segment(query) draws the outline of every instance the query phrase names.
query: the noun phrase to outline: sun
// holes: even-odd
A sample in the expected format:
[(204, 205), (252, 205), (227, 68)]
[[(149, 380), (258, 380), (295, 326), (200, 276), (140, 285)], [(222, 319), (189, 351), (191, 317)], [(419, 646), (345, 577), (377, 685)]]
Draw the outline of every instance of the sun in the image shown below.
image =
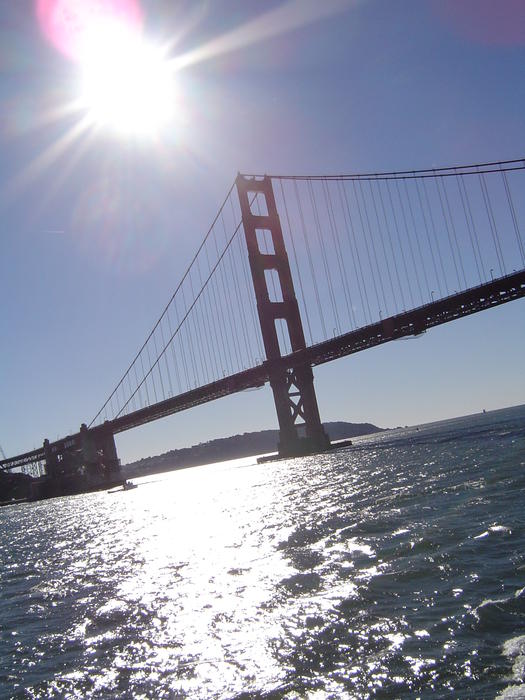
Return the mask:
[(123, 135), (154, 135), (174, 117), (175, 90), (174, 73), (163, 51), (159, 48), (146, 42), (141, 35), (116, 22), (108, 22), (86, 35), (78, 60), (80, 71), (80, 105), (93, 125), (108, 127)]
[(143, 33), (144, 21), (140, 0), (35, 0), (36, 13), (42, 32), (55, 48), (76, 64), (79, 74), (79, 99), (73, 104), (85, 114), (84, 125), (109, 127), (121, 134), (154, 135), (175, 116), (175, 71), (167, 56), (167, 51), (149, 42)]

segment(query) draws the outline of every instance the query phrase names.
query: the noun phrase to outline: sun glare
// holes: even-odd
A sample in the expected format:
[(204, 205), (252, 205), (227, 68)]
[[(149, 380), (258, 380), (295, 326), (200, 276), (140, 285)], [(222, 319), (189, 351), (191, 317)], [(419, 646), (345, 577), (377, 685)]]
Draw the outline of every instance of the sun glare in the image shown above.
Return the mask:
[(81, 107), (87, 111), (91, 124), (111, 127), (121, 134), (149, 135), (157, 133), (173, 116), (174, 100), (174, 77), (167, 60), (160, 49), (146, 43), (140, 34), (129, 31), (116, 23), (108, 23), (103, 29), (99, 27), (86, 41), (79, 56), (81, 75)]

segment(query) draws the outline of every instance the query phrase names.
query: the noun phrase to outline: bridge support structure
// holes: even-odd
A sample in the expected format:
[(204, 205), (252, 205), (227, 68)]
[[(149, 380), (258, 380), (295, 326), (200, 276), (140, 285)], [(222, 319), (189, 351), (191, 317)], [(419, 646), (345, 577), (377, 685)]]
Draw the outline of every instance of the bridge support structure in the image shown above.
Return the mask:
[(120, 466), (119, 460), (117, 454), (113, 432), (103, 425), (95, 430), (89, 430), (85, 424), (82, 424), (80, 430), (80, 444), (82, 459), (86, 469), (96, 472), (102, 471), (108, 479), (111, 473), (119, 470)]
[[(298, 456), (329, 449), (330, 442), (321, 423), (313, 381), (312, 366), (302, 364), (289, 369), (282, 367), (278, 361), (282, 356), (276, 324), (281, 320), (283, 329), (287, 329), (292, 352), (304, 350), (306, 346), (303, 328), (273, 190), (271, 179), (267, 177), (260, 179), (245, 177), (239, 174), (236, 181), (249, 260), (269, 375), (279, 423), (279, 457)], [(272, 289), (275, 298), (271, 299), (267, 272), (273, 273), (274, 283)], [(257, 213), (253, 212), (254, 204), (257, 208)], [(266, 250), (261, 249), (264, 240)]]
[(120, 466), (113, 433), (111, 429), (103, 425), (91, 430), (87, 428), (86, 424), (82, 424), (78, 434), (65, 439), (57, 443), (52, 444), (46, 439), (43, 445), (43, 452), (46, 475), (52, 479), (57, 479), (65, 476), (84, 475), (91, 480), (103, 477), (109, 479), (120, 471)]

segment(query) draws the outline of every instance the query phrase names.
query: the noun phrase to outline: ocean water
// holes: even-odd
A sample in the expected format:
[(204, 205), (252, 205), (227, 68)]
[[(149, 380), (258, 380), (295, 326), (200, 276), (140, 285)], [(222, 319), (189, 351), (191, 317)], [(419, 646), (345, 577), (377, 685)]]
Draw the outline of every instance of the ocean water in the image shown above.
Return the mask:
[(141, 479), (139, 489), (116, 494), (97, 493), (0, 509), (0, 698), (224, 698), (232, 699), (323, 698), (525, 698), (525, 406), (520, 407), (356, 439), (353, 447), (324, 455), (257, 465), (251, 460), (240, 460)]

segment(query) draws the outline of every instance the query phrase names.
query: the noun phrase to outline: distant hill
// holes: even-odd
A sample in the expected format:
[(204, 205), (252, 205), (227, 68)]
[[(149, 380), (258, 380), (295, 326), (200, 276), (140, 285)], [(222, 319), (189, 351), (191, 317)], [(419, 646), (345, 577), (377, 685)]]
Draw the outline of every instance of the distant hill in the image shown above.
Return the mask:
[[(267, 453), (277, 452), (278, 430), (262, 430), (209, 441), (187, 448), (172, 450), (161, 455), (148, 457), (123, 466), (123, 475), (127, 478), (135, 477), (194, 466)], [(324, 424), (325, 429), (332, 441), (360, 436), (382, 431), (383, 429), (369, 423), (361, 423), (357, 424), (339, 421)]]

